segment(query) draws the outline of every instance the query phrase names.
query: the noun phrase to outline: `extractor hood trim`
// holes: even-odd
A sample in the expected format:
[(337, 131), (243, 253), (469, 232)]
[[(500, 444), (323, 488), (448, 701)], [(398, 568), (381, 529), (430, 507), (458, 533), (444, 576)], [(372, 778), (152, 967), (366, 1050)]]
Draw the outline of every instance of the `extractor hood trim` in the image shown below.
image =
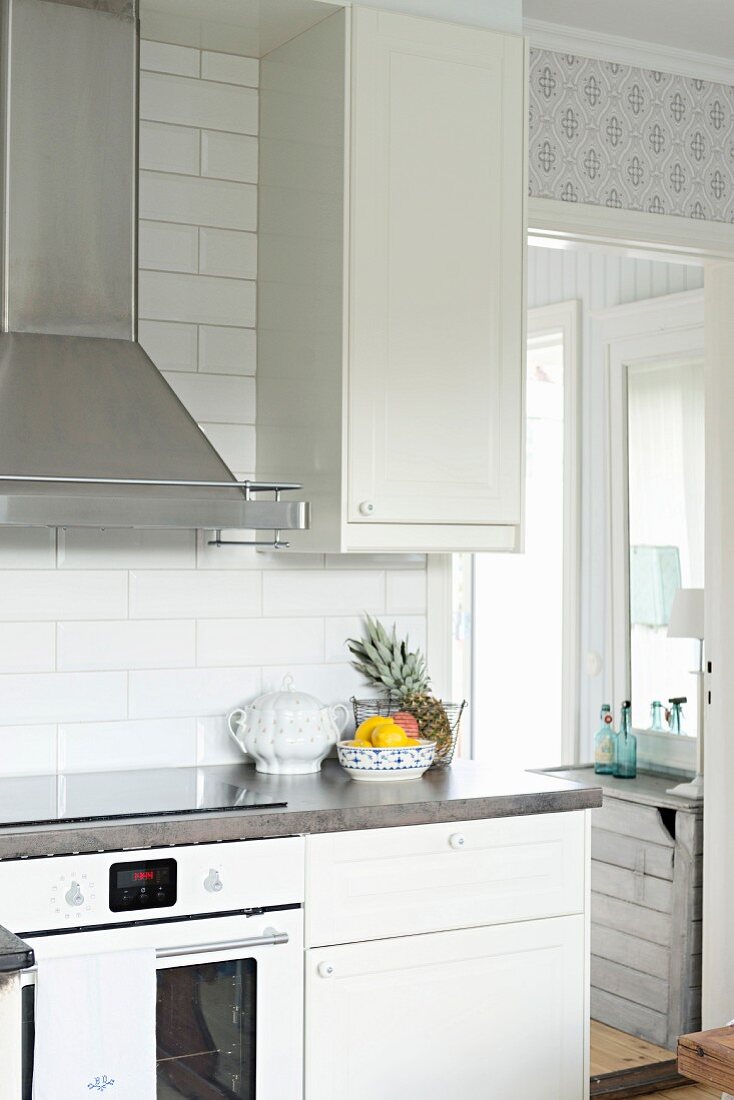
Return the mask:
[(280, 498), (282, 493), (299, 489), (301, 485), (240, 481), (227, 466), (136, 339), (138, 59), (137, 0), (0, 0), (2, 23), (0, 118), (2, 126), (2, 218), (0, 370), (0, 525), (67, 527), (141, 527), (213, 529), (216, 544), (223, 545), (221, 530), (273, 531), (273, 541), (253, 540), (256, 545), (283, 545), (279, 532), (309, 527), (309, 505)]

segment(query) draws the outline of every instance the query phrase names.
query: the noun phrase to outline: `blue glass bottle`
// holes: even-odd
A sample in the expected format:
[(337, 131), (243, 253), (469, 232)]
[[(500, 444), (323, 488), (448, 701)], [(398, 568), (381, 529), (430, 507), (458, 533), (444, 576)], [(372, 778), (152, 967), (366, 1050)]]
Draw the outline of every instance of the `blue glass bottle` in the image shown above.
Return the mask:
[(613, 720), (610, 707), (607, 703), (601, 706), (600, 718), (601, 722), (600, 728), (595, 737), (595, 773), (612, 775), (614, 771), (614, 739)]
[(637, 773), (637, 740), (631, 728), (631, 704), (628, 700), (622, 703), (619, 733), (615, 737), (615, 747), (614, 776), (620, 778), (635, 778)]

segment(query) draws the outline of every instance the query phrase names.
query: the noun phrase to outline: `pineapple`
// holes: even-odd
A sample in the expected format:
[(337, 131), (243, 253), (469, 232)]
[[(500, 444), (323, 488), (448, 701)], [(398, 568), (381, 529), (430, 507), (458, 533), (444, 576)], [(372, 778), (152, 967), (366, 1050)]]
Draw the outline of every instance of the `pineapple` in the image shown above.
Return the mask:
[(390, 636), (380, 622), (365, 614), (365, 636), (364, 640), (348, 639), (347, 645), (353, 657), (352, 665), (376, 685), (384, 686), (390, 693), (398, 696), (400, 708), (412, 714), (416, 719), (421, 737), (436, 742), (436, 755), (440, 758), (451, 749), (452, 731), (444, 706), (429, 692), (430, 684), (423, 655), (419, 650), (410, 652), (407, 639), (398, 642), (395, 626)]

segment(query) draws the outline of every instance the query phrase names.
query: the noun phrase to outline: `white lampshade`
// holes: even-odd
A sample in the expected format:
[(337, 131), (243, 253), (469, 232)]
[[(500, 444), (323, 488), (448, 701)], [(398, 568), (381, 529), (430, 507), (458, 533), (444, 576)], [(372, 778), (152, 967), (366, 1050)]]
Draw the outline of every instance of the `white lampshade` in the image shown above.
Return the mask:
[(701, 640), (704, 638), (704, 590), (700, 588), (679, 588), (676, 593), (673, 600), (667, 632), (667, 637), (678, 638), (693, 638)]

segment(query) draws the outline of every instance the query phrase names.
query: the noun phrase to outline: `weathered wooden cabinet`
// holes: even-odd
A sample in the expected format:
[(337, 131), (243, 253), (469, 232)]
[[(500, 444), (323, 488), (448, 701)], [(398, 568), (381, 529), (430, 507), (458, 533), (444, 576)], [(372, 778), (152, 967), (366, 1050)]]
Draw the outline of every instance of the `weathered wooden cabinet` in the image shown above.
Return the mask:
[[(633, 781), (597, 776), (604, 789), (604, 807), (592, 811), (591, 930), (591, 1018), (674, 1050), (679, 1035), (701, 1027), (701, 968), (703, 805), (666, 793), (675, 780), (644, 774)], [(560, 772), (565, 777), (589, 780), (593, 768)]]

